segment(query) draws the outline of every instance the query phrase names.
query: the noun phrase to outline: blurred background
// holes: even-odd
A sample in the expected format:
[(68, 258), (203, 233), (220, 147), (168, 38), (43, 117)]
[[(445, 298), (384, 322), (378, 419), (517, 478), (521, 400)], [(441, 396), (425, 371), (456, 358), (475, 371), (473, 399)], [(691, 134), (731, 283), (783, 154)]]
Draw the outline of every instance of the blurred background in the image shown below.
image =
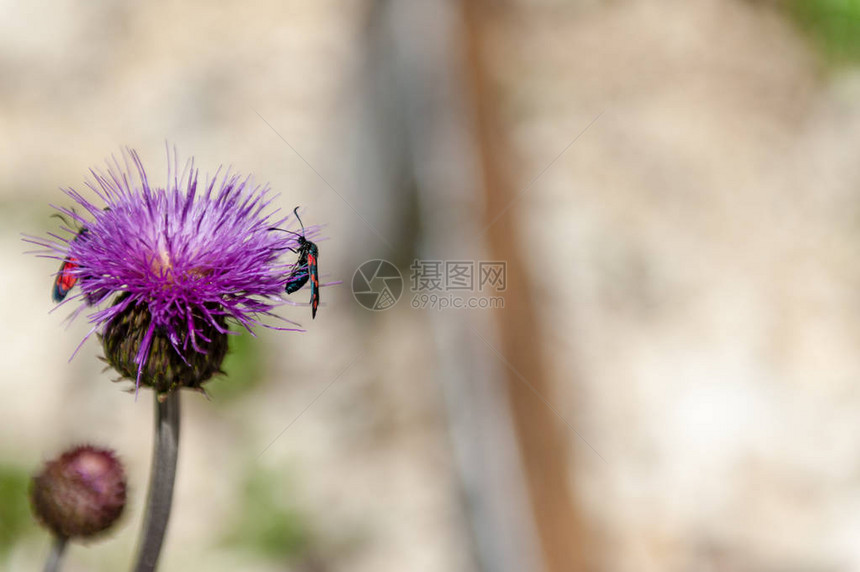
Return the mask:
[[(400, 0), (128, 3), (0, 1), (0, 570), (39, 570), (51, 540), (31, 519), (27, 498), (28, 479), (45, 461), (76, 442), (114, 447), (128, 466), (130, 499), (124, 519), (111, 537), (68, 551), (65, 571), (113, 571), (128, 568), (141, 522), (151, 454), (152, 404), (147, 393), (136, 402), (103, 368), (96, 339), (67, 361), (89, 327), (83, 316), (64, 328), (69, 309), (48, 313), (55, 262), (28, 255), (20, 233), (43, 234), (59, 227), (48, 204), (69, 205), (59, 187), (81, 188), (88, 171), (126, 144), (139, 150), (153, 182), (166, 177), (165, 140), (208, 172), (228, 164), (271, 184), (284, 211), (301, 204), (305, 224), (324, 224), (320, 263), (324, 281), (343, 281), (324, 290), (316, 321), (304, 305), (281, 312), (308, 328), (303, 334), (262, 331), (234, 339), (224, 376), (208, 383), (211, 398), (185, 394), (176, 499), (160, 569), (166, 571), (759, 571), (860, 571), (860, 319), (860, 2), (853, 0)], [(353, 296), (353, 275), (363, 262), (390, 260), (404, 279), (400, 299), (386, 310), (370, 311)], [(474, 284), (421, 282), (415, 273), (436, 263), (472, 262)], [(479, 264), (504, 261), (505, 288), (479, 289)], [(441, 299), (478, 300), (479, 309), (441, 308)], [(370, 291), (388, 293), (386, 281), (374, 280)]]

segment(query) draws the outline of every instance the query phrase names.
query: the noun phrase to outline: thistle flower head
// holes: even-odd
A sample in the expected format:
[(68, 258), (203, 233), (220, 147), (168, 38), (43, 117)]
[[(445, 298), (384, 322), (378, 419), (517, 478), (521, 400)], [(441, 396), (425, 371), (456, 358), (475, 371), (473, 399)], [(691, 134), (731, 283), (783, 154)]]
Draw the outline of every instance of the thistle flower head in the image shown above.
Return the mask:
[(106, 530), (121, 516), (126, 502), (126, 482), (124, 470), (112, 451), (88, 446), (79, 446), (64, 453), (58, 458), (47, 462), (41, 473), (35, 476), (31, 484), (31, 503), (37, 518), (48, 528), (60, 537), (90, 537)]
[[(28, 239), (46, 249), (43, 254), (68, 262), (60, 270), (71, 274), (80, 291), (69, 299), (79, 301), (78, 313), (93, 305), (89, 320), (104, 342), (107, 360), (124, 377), (152, 386), (162, 395), (180, 386), (197, 387), (218, 371), (225, 352), (229, 318), (249, 330), (282, 303), (286, 277), (294, 267), (295, 258), (281, 259), (298, 245), (297, 234), (270, 231), (276, 227), (288, 230), (299, 225), (288, 216), (275, 218), (267, 188), (255, 185), (251, 178), (221, 170), (201, 183), (192, 159), (179, 174), (177, 160), (168, 153), (168, 179), (165, 186), (151, 184), (136, 151), (127, 149), (121, 162), (112, 158), (105, 171), (93, 170), (86, 185), (95, 196), (91, 200), (72, 188), (65, 190), (78, 207), (57, 209), (74, 223), (66, 227), (67, 236), (51, 235), (51, 239)], [(311, 225), (304, 230), (310, 238), (320, 230)]]

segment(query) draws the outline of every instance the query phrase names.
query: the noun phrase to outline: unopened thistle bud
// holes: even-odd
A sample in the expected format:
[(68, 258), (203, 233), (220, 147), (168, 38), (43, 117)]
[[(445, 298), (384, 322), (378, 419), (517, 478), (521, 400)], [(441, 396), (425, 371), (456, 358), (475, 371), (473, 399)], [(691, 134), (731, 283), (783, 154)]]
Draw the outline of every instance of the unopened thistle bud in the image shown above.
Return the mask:
[(126, 482), (123, 467), (111, 451), (87, 446), (81, 446), (65, 452), (57, 459), (47, 462), (41, 473), (35, 476), (31, 484), (31, 500), (33, 509), (39, 521), (59, 537), (78, 538), (88, 538), (105, 531), (121, 516), (126, 502)]

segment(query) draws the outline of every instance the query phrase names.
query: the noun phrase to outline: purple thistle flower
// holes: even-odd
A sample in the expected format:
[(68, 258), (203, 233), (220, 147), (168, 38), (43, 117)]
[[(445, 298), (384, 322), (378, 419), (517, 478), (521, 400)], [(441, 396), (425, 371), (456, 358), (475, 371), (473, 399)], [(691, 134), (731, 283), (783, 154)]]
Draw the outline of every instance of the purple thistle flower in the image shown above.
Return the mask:
[[(73, 189), (64, 189), (83, 212), (67, 208), (57, 208), (78, 228), (65, 228), (68, 237), (51, 234), (49, 239), (26, 237), (28, 241), (46, 248), (41, 255), (74, 263), (64, 267), (76, 278), (80, 293), (67, 299), (81, 302), (72, 318), (85, 309), (110, 302), (88, 315), (93, 327), (84, 340), (97, 331), (104, 342), (107, 361), (124, 376), (154, 387), (161, 395), (181, 386), (197, 388), (219, 370), (227, 346), (228, 318), (250, 331), (265, 316), (275, 316), (271, 310), (287, 302), (282, 298), (286, 280), (296, 261), (281, 261), (281, 256), (298, 246), (297, 235), (270, 231), (276, 227), (290, 230), (298, 225), (288, 217), (273, 218), (277, 211), (267, 213), (271, 204), (268, 187), (255, 185), (251, 177), (220, 170), (200, 186), (192, 158), (180, 175), (175, 150), (172, 161), (168, 152), (168, 181), (165, 187), (151, 185), (137, 153), (130, 149), (123, 153), (123, 163), (112, 157), (106, 171), (92, 170), (86, 185), (98, 198), (95, 204)], [(320, 232), (317, 226), (304, 228), (310, 238)]]

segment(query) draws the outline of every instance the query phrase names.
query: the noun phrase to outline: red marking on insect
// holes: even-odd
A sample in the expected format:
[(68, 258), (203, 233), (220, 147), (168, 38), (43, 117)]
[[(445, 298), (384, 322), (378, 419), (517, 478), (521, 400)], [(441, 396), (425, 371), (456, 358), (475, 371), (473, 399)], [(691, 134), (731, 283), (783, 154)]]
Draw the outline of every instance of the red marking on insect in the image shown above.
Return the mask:
[[(57, 274), (52, 291), (52, 297), (53, 301), (58, 303), (64, 300), (70, 291), (79, 280), (79, 276), (76, 271), (79, 267), (78, 260), (74, 257), (70, 255), (64, 259)], [(87, 237), (89, 230), (84, 226), (72, 240), (70, 245)]]
[(73, 257), (68, 257), (62, 263), (60, 269), (57, 274), (52, 292), (52, 297), (54, 302), (61, 302), (67, 295), (70, 290), (74, 287), (78, 280), (78, 276), (74, 272), (78, 267), (77, 260)]
[[(317, 256), (313, 253), (309, 253), (308, 258), (308, 268), (311, 280), (311, 293), (312, 315), (312, 319), (314, 319), (318, 308), (320, 298), (318, 277), (319, 277), (317, 261)], [(314, 249), (316, 249), (316, 245), (314, 245)]]

